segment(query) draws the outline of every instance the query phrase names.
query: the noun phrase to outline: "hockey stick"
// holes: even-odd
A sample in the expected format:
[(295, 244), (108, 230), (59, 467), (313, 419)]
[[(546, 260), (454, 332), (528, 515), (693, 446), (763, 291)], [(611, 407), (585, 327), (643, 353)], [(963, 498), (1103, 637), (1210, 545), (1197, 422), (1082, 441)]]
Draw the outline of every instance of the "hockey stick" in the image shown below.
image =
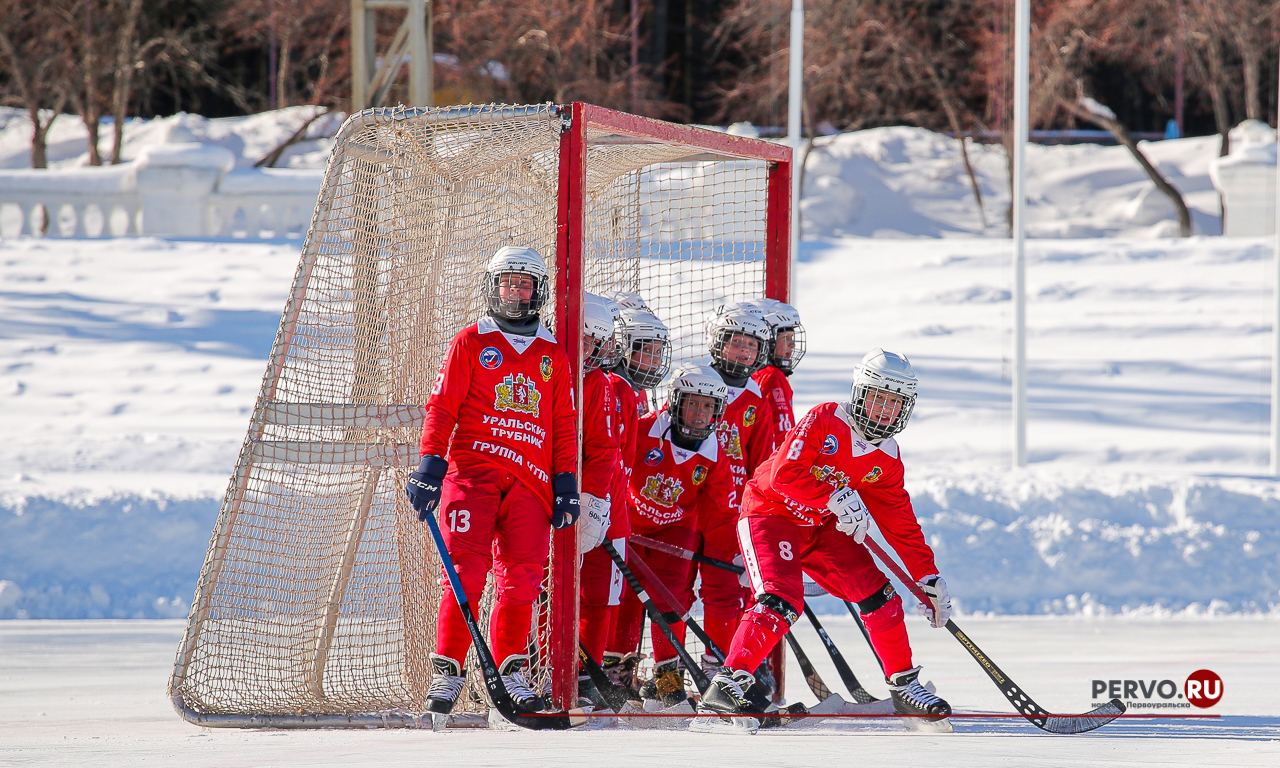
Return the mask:
[[(1019, 713), (1035, 726), (1047, 732), (1057, 734), (1075, 734), (1094, 730), (1114, 720), (1126, 711), (1126, 706), (1120, 699), (1116, 698), (1084, 714), (1063, 716), (1053, 715), (1041, 707), (1014, 683), (951, 619), (944, 625), (982, 667), (990, 678)], [(890, 556), (868, 535), (862, 543), (907, 586), (921, 603), (929, 606), (929, 600), (919, 586), (894, 559)]]
[(689, 673), (700, 695), (704, 693), (709, 685), (709, 681), (702, 671), (700, 666), (691, 656), (676, 636), (669, 623), (658, 609), (631, 569), (609, 539), (605, 539), (601, 545), (613, 561), (644, 606), (652, 624), (658, 628), (672, 646)]
[[(866, 703), (879, 700), (868, 692), (857, 679), (841, 653), (827, 634), (815, 615), (806, 604), (805, 613), (818, 633), (826, 649), (851, 696), (859, 703)], [(668, 543), (633, 534), (630, 538), (634, 543), (702, 564), (739, 574), (745, 573), (745, 567), (711, 557)], [(819, 677), (817, 681), (821, 685), (827, 696), (823, 696), (810, 680), (809, 671), (813, 669), (812, 664), (789, 632), (786, 636), (801, 665), (811, 689), (821, 700), (825, 700), (831, 693)]]
[(499, 674), (497, 664), (476, 620), (434, 514), (424, 515), (459, 607), (471, 635), (480, 664), (486, 688), (495, 708), (510, 722), (527, 729), (538, 730), (546, 729), (563, 730), (585, 724), (586, 720), (581, 710), (571, 710), (532, 715), (519, 712)]
[(825, 701), (833, 695), (792, 633), (788, 632), (785, 636), (810, 689), (820, 702)]
[(620, 687), (611, 682), (600, 664), (595, 661), (580, 643), (579, 648), (579, 659), (581, 664), (605, 702), (615, 713), (620, 711), (629, 700), (627, 693)]

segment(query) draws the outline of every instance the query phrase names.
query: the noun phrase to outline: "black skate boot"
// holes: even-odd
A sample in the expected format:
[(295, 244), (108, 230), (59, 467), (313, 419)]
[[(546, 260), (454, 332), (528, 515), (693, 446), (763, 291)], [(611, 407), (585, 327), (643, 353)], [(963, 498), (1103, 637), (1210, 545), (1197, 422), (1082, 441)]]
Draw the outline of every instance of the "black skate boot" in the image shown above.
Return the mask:
[(895, 713), (910, 716), (903, 719), (910, 726), (918, 725), (914, 721), (924, 724), (940, 722), (951, 714), (951, 709), (948, 703), (919, 683), (918, 678), (921, 667), (914, 668), (891, 675), (889, 682)]
[(659, 701), (663, 708), (675, 706), (687, 700), (688, 696), (685, 690), (685, 684), (684, 673), (679, 664), (679, 659), (672, 658), (655, 665), (653, 679), (647, 682), (641, 687), (640, 694), (643, 699), (649, 699)]
[(744, 670), (736, 670), (724, 667), (711, 681), (699, 702), (697, 710), (699, 715), (726, 716), (731, 717), (697, 717), (690, 726), (690, 731), (709, 732), (743, 730), (754, 734), (760, 726), (759, 719), (743, 715), (753, 714), (753, 708), (746, 698), (745, 691), (756, 682), (752, 674)]
[(635, 673), (642, 657), (635, 653), (621, 654), (606, 652), (603, 655), (602, 668), (606, 675), (613, 684), (626, 692), (629, 698), (637, 701), (641, 700), (639, 692), (640, 684)]
[(452, 710), (466, 681), (460, 665), (456, 660), (432, 653), (430, 660), (434, 672), (427, 695), (427, 710), (435, 714), (448, 715)]
[(527, 713), (541, 712), (547, 708), (547, 701), (532, 689), (524, 673), (529, 663), (529, 656), (525, 655), (513, 654), (505, 659), (499, 667), (499, 672), (503, 683), (516, 706)]
[(602, 695), (597, 687), (589, 676), (584, 674), (580, 674), (578, 680), (578, 706), (592, 706), (595, 710), (612, 709)]

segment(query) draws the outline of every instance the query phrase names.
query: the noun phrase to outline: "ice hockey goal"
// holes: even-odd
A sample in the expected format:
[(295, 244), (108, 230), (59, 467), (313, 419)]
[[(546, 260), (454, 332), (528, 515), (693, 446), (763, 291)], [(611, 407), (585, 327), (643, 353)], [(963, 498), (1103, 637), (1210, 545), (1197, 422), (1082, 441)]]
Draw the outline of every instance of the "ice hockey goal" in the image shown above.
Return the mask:
[[(503, 244), (531, 245), (545, 255), (554, 275), (554, 312), (543, 313), (574, 362), (579, 360), (582, 291), (638, 290), (671, 328), (674, 360), (702, 359), (702, 320), (707, 310), (723, 302), (762, 296), (788, 298), (791, 152), (779, 145), (573, 103), (564, 105), (373, 109), (351, 116), (339, 132), (247, 435), (218, 517), (170, 684), (172, 702), (184, 718), (206, 726), (419, 726), (430, 673), (440, 565), (426, 527), (418, 523), (401, 490), (416, 458), (423, 405), (450, 339), (482, 314), (479, 276), (488, 257)], [(549, 680), (560, 707), (571, 703), (576, 693), (577, 589), (575, 537), (557, 532), (530, 642), (536, 682)], [(485, 706), (478, 679), (469, 686), (459, 708), (480, 712)]]

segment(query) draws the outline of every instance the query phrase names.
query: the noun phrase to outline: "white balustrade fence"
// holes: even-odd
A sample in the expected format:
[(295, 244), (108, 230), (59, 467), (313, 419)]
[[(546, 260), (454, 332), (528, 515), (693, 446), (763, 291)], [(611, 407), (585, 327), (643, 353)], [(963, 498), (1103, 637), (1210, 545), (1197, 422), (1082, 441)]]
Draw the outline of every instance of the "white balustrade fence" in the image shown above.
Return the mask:
[(234, 170), (235, 156), (225, 148), (193, 142), (147, 146), (135, 161), (114, 166), (50, 170), (0, 170), (0, 237), (39, 236), (54, 238), (91, 238), (147, 235), (261, 240), (305, 237), (323, 178), (323, 171), (271, 168)]

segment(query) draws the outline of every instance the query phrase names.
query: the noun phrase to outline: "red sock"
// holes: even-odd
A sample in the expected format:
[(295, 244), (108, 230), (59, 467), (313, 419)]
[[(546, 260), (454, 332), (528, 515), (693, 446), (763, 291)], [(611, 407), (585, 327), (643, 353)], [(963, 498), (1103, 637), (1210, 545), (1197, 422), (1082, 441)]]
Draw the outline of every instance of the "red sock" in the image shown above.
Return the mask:
[(753, 609), (744, 614), (732, 639), (725, 666), (737, 670), (755, 671), (772, 649), (785, 635), (789, 630), (789, 625), (782, 617), (758, 603)]
[(631, 593), (623, 596), (621, 604), (615, 608), (614, 627), (610, 638), (606, 645), (607, 651), (621, 655), (637, 652), (639, 648), (642, 620), (644, 609), (642, 604)]
[[(677, 657), (675, 649), (658, 626), (651, 624), (651, 633), (654, 664)], [(685, 625), (682, 621), (671, 625), (672, 632), (682, 646), (685, 638)]]
[(454, 660), (460, 665), (464, 664), (467, 653), (471, 645), (471, 637), (461, 611), (451, 590), (446, 586), (441, 602), (437, 624), (437, 632), (436, 653)]
[(704, 628), (707, 634), (719, 649), (725, 653), (732, 643), (739, 621), (739, 611), (734, 611), (727, 615), (716, 615), (708, 608), (704, 618)]
[(912, 668), (912, 653), (904, 620), (901, 600), (896, 595), (881, 608), (861, 616), (873, 646), (882, 663), (886, 679), (893, 674)]
[(588, 655), (597, 663), (601, 662), (609, 635), (610, 625), (610, 608), (603, 606), (584, 606), (580, 609), (579, 634), (580, 640)]
[(524, 655), (528, 653), (528, 648), (532, 614), (532, 604), (512, 605), (496, 601), (490, 619), (490, 639), (493, 655), (499, 666), (510, 655)]

